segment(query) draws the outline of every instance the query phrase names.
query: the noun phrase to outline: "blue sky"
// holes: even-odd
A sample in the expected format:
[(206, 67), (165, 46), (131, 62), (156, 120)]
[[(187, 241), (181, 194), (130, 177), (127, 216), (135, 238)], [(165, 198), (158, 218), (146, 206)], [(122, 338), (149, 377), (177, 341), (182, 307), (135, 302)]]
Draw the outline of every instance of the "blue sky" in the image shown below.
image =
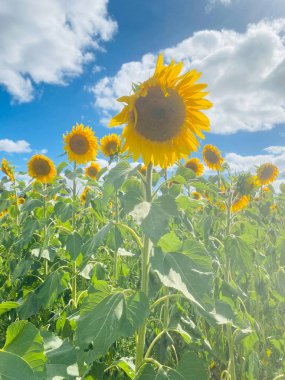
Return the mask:
[(270, 161), (285, 167), (285, 47), (284, 43), (285, 27), (285, 0), (258, 0), (239, 0), (157, 0), (153, 1), (129, 0), (88, 0), (64, 2), (60, 0), (0, 0), (0, 97), (0, 160), (4, 155), (21, 170), (25, 170), (27, 160), (32, 154), (43, 151), (58, 163), (62, 152), (62, 134), (69, 130), (77, 122), (91, 125), (99, 138), (113, 131), (106, 128), (108, 119), (119, 110), (120, 105), (116, 105), (116, 97), (128, 93), (131, 81), (139, 81), (151, 74), (158, 51), (163, 51), (166, 61), (175, 58), (184, 60), (186, 68), (196, 68), (204, 73), (202, 77), (209, 85), (210, 95), (214, 106), (211, 112), (212, 130), (202, 142), (216, 145), (221, 149), (234, 170), (251, 169), (260, 162)]

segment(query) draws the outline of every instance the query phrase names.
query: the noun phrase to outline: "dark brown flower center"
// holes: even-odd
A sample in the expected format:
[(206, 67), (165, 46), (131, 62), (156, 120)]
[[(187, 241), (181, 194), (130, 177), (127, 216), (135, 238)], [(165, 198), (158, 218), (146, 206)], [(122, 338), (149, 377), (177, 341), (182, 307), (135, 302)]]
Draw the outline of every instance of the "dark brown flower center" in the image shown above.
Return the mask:
[(91, 177), (96, 177), (96, 176), (98, 172), (96, 168), (94, 167), (89, 167), (88, 170), (88, 175)]
[(210, 162), (211, 163), (215, 164), (219, 162), (219, 156), (214, 152), (210, 150), (206, 150), (204, 154), (205, 154), (206, 160)]
[(193, 162), (189, 162), (185, 164), (186, 168), (193, 170), (195, 173), (197, 172), (198, 168), (197, 164)]
[(45, 176), (49, 174), (51, 170), (51, 168), (49, 164), (46, 160), (41, 159), (37, 159), (33, 164), (33, 169), (36, 175), (39, 176)]
[(262, 170), (260, 174), (260, 178), (265, 180), (271, 178), (273, 176), (274, 172), (274, 168), (270, 166), (268, 166), (266, 167)]
[(73, 153), (80, 155), (86, 154), (89, 148), (89, 144), (87, 139), (85, 136), (78, 134), (74, 134), (71, 138), (69, 144), (71, 149)]
[(107, 143), (106, 146), (106, 151), (110, 154), (112, 154), (117, 153), (118, 149), (118, 145), (116, 141), (111, 141)]
[(171, 89), (167, 89), (168, 92), (167, 97), (158, 85), (149, 89), (147, 95), (138, 99), (135, 104), (135, 108), (137, 113), (137, 119), (133, 116), (134, 121), (136, 121), (136, 128), (139, 133), (147, 139), (162, 142), (173, 138), (178, 134), (185, 119), (185, 107), (182, 99), (176, 92)]

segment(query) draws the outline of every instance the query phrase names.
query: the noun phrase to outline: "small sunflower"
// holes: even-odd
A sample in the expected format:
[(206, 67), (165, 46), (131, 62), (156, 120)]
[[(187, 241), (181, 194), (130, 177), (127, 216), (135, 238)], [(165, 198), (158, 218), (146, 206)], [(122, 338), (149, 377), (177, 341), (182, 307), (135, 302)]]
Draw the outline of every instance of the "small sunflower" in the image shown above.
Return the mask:
[(11, 182), (14, 182), (15, 180), (15, 179), (14, 175), (13, 170), (10, 166), (8, 162), (4, 157), (2, 160), (1, 167), (1, 171), (2, 169), (3, 173), (7, 175)]
[(264, 186), (263, 189), (264, 192), (270, 192), (271, 190), (269, 186)]
[(203, 174), (204, 170), (204, 166), (198, 158), (191, 158), (185, 163), (185, 167), (191, 169), (196, 175), (197, 176), (201, 176)]
[(275, 203), (271, 205), (270, 208), (270, 212), (274, 213), (277, 212), (278, 209), (277, 204), (275, 204)]
[(114, 133), (103, 137), (100, 141), (100, 148), (102, 152), (106, 157), (110, 157), (111, 158), (118, 155), (120, 151), (121, 147), (121, 140), (120, 136)]
[(87, 167), (85, 169), (85, 175), (93, 179), (96, 179), (98, 172), (99, 174), (100, 169), (101, 169), (99, 164), (97, 163), (92, 163)]
[(236, 188), (237, 186), (237, 191), (242, 195), (248, 195), (255, 189), (259, 186), (259, 182), (257, 176), (254, 176), (249, 173), (243, 173), (238, 177)]
[(194, 199), (199, 200), (203, 197), (202, 196), (199, 192), (195, 191), (194, 191), (190, 194), (192, 195)]
[(28, 163), (28, 174), (33, 178), (37, 179), (39, 182), (44, 183), (48, 183), (52, 182), (55, 177), (57, 173), (56, 168), (53, 162), (49, 158), (44, 155), (37, 154), (37, 155), (32, 156), (32, 157)]
[(250, 196), (244, 195), (240, 195), (234, 200), (231, 206), (231, 212), (235, 213), (241, 210), (247, 206), (250, 200)]
[(260, 185), (264, 185), (269, 184), (275, 181), (279, 174), (279, 170), (278, 170), (277, 166), (274, 165), (270, 163), (265, 163), (257, 168), (257, 177), (259, 181)]
[(152, 77), (137, 86), (134, 94), (122, 97), (117, 100), (126, 104), (122, 111), (110, 121), (110, 127), (125, 124), (122, 134), (125, 142), (122, 150), (131, 152), (135, 161), (141, 156), (146, 166), (151, 162), (164, 168), (173, 165), (175, 161), (198, 149), (199, 143), (197, 137), (204, 138), (202, 131), (210, 131), (210, 121), (201, 110), (209, 109), (213, 104), (204, 97), (209, 93), (203, 91), (207, 86), (206, 84), (196, 83), (201, 75), (195, 69), (180, 75), (184, 63), (175, 64), (174, 60), (165, 67), (161, 53), (158, 58), (155, 71)]
[(202, 152), (203, 159), (208, 167), (211, 169), (216, 170), (220, 170), (222, 165), (224, 161), (218, 148), (212, 145), (209, 144), (205, 146)]
[(88, 187), (86, 187), (81, 194), (80, 199), (82, 203), (85, 203), (86, 201), (87, 194), (90, 190), (90, 188)]
[(97, 138), (94, 134), (93, 130), (88, 126), (84, 127), (84, 124), (75, 124), (77, 125), (72, 127), (72, 131), (63, 136), (65, 144), (64, 148), (68, 155), (69, 161), (74, 161), (78, 164), (84, 164), (90, 161), (95, 160), (98, 150), (98, 142)]

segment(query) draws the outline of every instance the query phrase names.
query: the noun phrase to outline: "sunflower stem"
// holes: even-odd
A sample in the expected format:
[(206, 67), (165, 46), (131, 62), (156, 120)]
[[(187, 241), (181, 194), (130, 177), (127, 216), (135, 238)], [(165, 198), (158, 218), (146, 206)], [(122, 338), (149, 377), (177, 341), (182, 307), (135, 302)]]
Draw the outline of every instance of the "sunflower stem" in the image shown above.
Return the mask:
[[(141, 291), (148, 297), (149, 273), (149, 260), (151, 247), (151, 243), (149, 238), (144, 234), (144, 239), (142, 251), (141, 262)], [(136, 358), (135, 362), (136, 372), (138, 371), (143, 362), (144, 353), (145, 349), (146, 325), (146, 319), (142, 326), (138, 329), (138, 333), (136, 351)], [(151, 203), (152, 199), (152, 163), (150, 163), (147, 168), (146, 179), (146, 184), (145, 188), (146, 192), (146, 201)]]
[[(114, 256), (114, 267), (113, 269), (114, 281), (117, 282), (118, 276), (118, 251), (116, 248)], [(118, 196), (118, 192), (116, 189), (115, 200), (115, 213), (116, 213), (115, 217), (116, 223), (119, 223), (119, 205)]]
[[(229, 370), (231, 380), (236, 380), (235, 362), (234, 343), (231, 325), (227, 325), (226, 328), (227, 339), (229, 354), (228, 370)], [(227, 205), (226, 229), (226, 236), (227, 238), (230, 234), (231, 222), (231, 209), (233, 197), (233, 195), (231, 191), (229, 191), (229, 197)], [(230, 259), (227, 251), (225, 254), (225, 278), (227, 283), (231, 282), (230, 281)]]
[[(72, 299), (74, 307), (75, 309), (77, 306), (77, 278), (76, 274), (77, 270), (76, 264), (76, 260), (72, 260), (72, 282), (71, 286), (72, 290)], [(73, 174), (73, 178), (72, 197), (73, 201), (72, 216), (72, 228), (74, 233), (76, 226), (75, 214), (74, 209), (74, 204), (76, 200), (76, 179), (75, 175), (76, 171), (76, 163), (74, 160)]]

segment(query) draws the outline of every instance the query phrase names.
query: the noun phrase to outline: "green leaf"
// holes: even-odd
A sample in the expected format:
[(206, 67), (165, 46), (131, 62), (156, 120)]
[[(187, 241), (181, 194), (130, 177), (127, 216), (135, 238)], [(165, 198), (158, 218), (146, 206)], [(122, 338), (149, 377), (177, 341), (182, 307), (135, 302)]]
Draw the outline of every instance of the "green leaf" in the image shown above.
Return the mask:
[(133, 172), (135, 172), (135, 168), (132, 167), (128, 161), (120, 161), (115, 167), (111, 169), (107, 175), (105, 176), (104, 189), (103, 193), (105, 198), (109, 197), (111, 195), (122, 186), (122, 185), (129, 175)]
[(60, 163), (59, 163), (57, 167), (57, 175), (59, 175), (62, 171), (64, 169), (68, 166), (68, 163), (64, 161)]
[(172, 252), (179, 251), (181, 248), (182, 243), (181, 242), (177, 236), (174, 231), (172, 231), (166, 234), (161, 237), (157, 244), (157, 246), (161, 248), (163, 252)]
[(110, 222), (109, 222), (96, 233), (95, 236), (88, 240), (84, 245), (82, 249), (85, 258), (87, 258), (96, 253), (96, 251), (104, 242), (114, 223)]
[(71, 219), (73, 210), (72, 204), (71, 203), (67, 203), (63, 201), (60, 201), (56, 203), (54, 208), (56, 216), (59, 218), (64, 222), (65, 222)]
[(194, 256), (190, 258), (188, 255), (177, 253), (169, 253), (165, 254), (156, 248), (154, 256), (151, 257), (151, 267), (158, 275), (161, 281), (164, 285), (178, 290), (182, 292), (182, 294), (200, 308), (205, 310), (209, 309), (213, 309), (214, 305), (213, 292), (213, 276), (212, 272), (200, 270), (196, 270), (201, 267), (199, 256), (197, 260)]
[(7, 302), (2, 302), (0, 305), (0, 315), (1, 315), (6, 312), (12, 309), (19, 307), (20, 304), (16, 302), (10, 301), (5, 301)]
[(78, 370), (78, 366), (76, 362), (76, 353), (74, 348), (67, 340), (63, 340), (57, 336), (48, 332), (43, 331), (42, 335), (44, 339), (44, 344), (45, 354), (47, 359), (46, 366), (47, 376), (47, 380), (51, 380), (58, 377), (63, 378), (69, 380), (77, 378), (79, 375)]
[(130, 178), (125, 182), (122, 190), (123, 190), (125, 194), (124, 195), (121, 200), (123, 207), (125, 212), (128, 213), (134, 209), (135, 205), (136, 205), (144, 201), (144, 188), (142, 182), (136, 178)]
[(135, 377), (135, 366), (132, 360), (128, 358), (122, 358), (117, 362), (112, 365), (115, 366), (116, 366), (122, 369), (126, 374), (129, 378), (133, 380)]
[(249, 246), (242, 238), (235, 236), (231, 235), (226, 238), (224, 243), (225, 247), (225, 255), (229, 255), (229, 258), (230, 256), (232, 262), (236, 262), (240, 265), (242, 269), (247, 271), (251, 269), (253, 265), (253, 259), (252, 252)]
[(48, 276), (44, 282), (37, 288), (35, 292), (40, 303), (44, 308), (47, 308), (53, 304), (57, 298), (64, 290), (68, 288), (69, 277), (68, 273), (57, 270)]
[(43, 350), (43, 340), (38, 329), (31, 323), (27, 321), (16, 321), (9, 326), (6, 333), (6, 341), (5, 345), (3, 349), (6, 351), (17, 355), (27, 362), (32, 369), (37, 372), (43, 372), (46, 359)]
[(168, 195), (162, 195), (154, 200), (151, 205), (149, 212), (142, 222), (141, 227), (143, 231), (153, 242), (157, 242), (162, 235), (166, 232), (168, 225), (169, 220), (171, 216), (176, 216), (178, 212), (176, 203), (174, 198)]
[(133, 295), (127, 299), (126, 304), (126, 314), (124, 322), (122, 329), (122, 333), (126, 336), (132, 335), (137, 329), (140, 325), (142, 325), (148, 314), (148, 308), (149, 304), (148, 299), (143, 292), (138, 292)]
[(20, 357), (12, 353), (8, 352), (0, 351), (0, 376), (1, 380), (38, 380), (35, 374), (29, 365)]
[(40, 199), (29, 199), (22, 205), (21, 210), (21, 212), (25, 212), (29, 213), (35, 209), (35, 208), (39, 207), (43, 207), (43, 201)]
[(82, 249), (82, 238), (76, 231), (68, 236), (66, 243), (66, 248), (72, 260), (75, 261), (80, 253)]
[(81, 351), (83, 351), (85, 360), (90, 363), (101, 355), (105, 354), (112, 343), (120, 336), (122, 327), (124, 322), (125, 312), (125, 301), (122, 293), (117, 293), (106, 297), (88, 312), (81, 315), (77, 323), (76, 334), (75, 340)]
[(176, 368), (179, 373), (183, 376), (183, 379), (188, 380), (208, 380), (209, 376), (206, 370), (203, 360), (196, 355), (195, 353), (191, 352), (186, 352), (182, 357), (178, 364), (177, 368)]

